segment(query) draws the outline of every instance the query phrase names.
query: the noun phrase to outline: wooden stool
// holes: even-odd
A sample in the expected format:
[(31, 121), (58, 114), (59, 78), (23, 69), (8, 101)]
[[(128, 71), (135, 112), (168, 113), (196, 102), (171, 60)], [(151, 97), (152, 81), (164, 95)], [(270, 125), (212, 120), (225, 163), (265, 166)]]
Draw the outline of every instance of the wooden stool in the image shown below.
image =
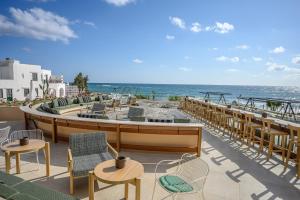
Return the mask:
[(241, 135), (243, 130), (242, 128), (242, 124), (241, 115), (240, 111), (235, 111), (234, 109), (233, 114), (233, 121), (231, 129), (230, 140), (232, 136), (235, 138), (236, 138)]
[[(288, 145), (286, 161), (285, 160), (285, 165), (284, 169), (285, 171), (288, 165), (289, 160), (293, 160), (296, 162), (297, 172), (297, 178), (300, 178), (300, 127), (296, 127), (291, 125), (288, 125), (288, 127), (290, 131), (290, 137)], [(296, 157), (292, 159), (291, 156), (291, 155), (295, 146), (297, 148)]]
[(222, 112), (221, 119), (221, 127), (223, 127), (223, 135), (224, 135), (226, 131), (230, 134), (231, 129), (231, 125), (233, 118), (233, 116), (229, 114), (226, 113), (226, 112), (228, 109), (224, 107), (225, 108), (221, 108), (221, 114)]
[[(267, 160), (271, 157), (273, 152), (281, 152), (283, 162), (285, 159), (285, 154), (286, 148), (285, 148), (287, 136), (288, 136), (288, 133), (287, 133), (273, 129), (272, 130), (271, 126), (274, 122), (274, 121), (270, 119), (262, 118), (262, 124), (263, 122), (262, 131), (263, 135), (262, 140), (260, 146), (263, 146), (264, 141), (264, 136), (268, 136), (267, 137), (269, 140), (266, 141), (269, 143), (268, 149), (268, 153)], [(275, 142), (275, 138), (277, 135), (278, 139), (278, 140), (280, 144), (276, 144)], [(278, 148), (274, 150), (274, 147)]]
[[(250, 148), (251, 142), (254, 138), (256, 131), (257, 128), (261, 128), (261, 125), (252, 122), (252, 121), (254, 117), (254, 114), (249, 113), (245, 113), (245, 121), (243, 135), (242, 139), (244, 143), (245, 140), (246, 138), (247, 144)], [(259, 141), (260, 143), (260, 140)]]

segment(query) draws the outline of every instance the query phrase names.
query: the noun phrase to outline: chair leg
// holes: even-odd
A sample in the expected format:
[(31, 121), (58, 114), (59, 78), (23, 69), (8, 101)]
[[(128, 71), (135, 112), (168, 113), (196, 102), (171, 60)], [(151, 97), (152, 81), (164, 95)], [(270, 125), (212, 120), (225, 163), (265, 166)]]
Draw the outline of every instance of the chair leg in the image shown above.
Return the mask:
[(292, 148), (293, 144), (293, 141), (290, 141), (288, 146), (288, 150), (287, 155), (285, 162), (284, 171), (287, 169), (289, 160), (290, 158)]
[(272, 154), (273, 150), (274, 137), (276, 136), (272, 135), (271, 134), (269, 142), (269, 146), (267, 160), (268, 162)]
[(38, 165), (38, 169), (40, 169), (40, 165), (39, 160), (38, 151), (34, 152), (36, 153), (36, 160)]
[(74, 178), (71, 172), (70, 175), (70, 194), (73, 194), (74, 192)]
[(154, 195), (156, 187), (157, 181), (155, 180), (153, 191), (152, 196), (152, 200), (154, 199)]

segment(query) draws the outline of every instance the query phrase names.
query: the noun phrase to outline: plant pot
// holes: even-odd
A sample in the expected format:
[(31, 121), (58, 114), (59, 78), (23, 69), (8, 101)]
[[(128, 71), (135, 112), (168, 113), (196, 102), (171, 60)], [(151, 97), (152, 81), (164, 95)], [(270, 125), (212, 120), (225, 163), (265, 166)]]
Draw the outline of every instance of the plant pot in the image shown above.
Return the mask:
[(24, 138), (20, 139), (19, 143), (20, 141), (19, 145), (20, 143), (20, 146), (24, 146), (29, 144), (29, 138), (27, 137), (22, 137)]
[(209, 102), (207, 101), (209, 100), (205, 99), (205, 103)]
[(124, 156), (120, 156), (115, 159), (115, 164), (117, 169), (121, 169), (125, 167), (126, 162), (127, 158)]
[(231, 105), (227, 105), (227, 108), (230, 109), (231, 109)]
[(262, 113), (262, 117), (264, 118), (267, 118), (268, 114), (267, 116), (267, 113), (263, 112), (265, 113)]

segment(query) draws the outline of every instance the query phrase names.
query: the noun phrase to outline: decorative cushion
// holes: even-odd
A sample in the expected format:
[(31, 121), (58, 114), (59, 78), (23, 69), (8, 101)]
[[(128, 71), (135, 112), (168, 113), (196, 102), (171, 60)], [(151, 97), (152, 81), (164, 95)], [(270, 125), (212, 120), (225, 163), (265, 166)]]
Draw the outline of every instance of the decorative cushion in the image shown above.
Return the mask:
[(73, 174), (75, 177), (82, 176), (87, 176), (89, 171), (93, 170), (96, 166), (98, 164), (104, 161), (113, 159), (113, 157), (107, 152), (104, 153), (96, 154), (85, 155), (81, 156), (73, 157)]
[(77, 97), (78, 101), (78, 103), (84, 103), (83, 97), (79, 96), (81, 97)]
[(167, 190), (174, 193), (190, 192), (193, 191), (193, 187), (186, 182), (184, 180), (177, 176), (166, 175), (159, 178), (160, 184), (163, 187)]
[(0, 184), (0, 197), (5, 198), (3, 199), (7, 199), (12, 196), (17, 194), (18, 192), (17, 190), (9, 186), (4, 184)]
[(58, 101), (59, 100), (55, 99), (53, 100), (52, 101), (52, 107), (54, 108), (59, 107)]

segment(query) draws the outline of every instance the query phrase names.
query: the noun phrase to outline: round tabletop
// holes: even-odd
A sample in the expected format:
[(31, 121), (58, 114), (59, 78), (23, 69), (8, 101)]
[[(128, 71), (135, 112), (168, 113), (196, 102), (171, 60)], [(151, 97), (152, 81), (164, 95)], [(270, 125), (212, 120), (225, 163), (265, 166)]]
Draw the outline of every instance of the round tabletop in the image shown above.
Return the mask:
[(26, 145), (22, 146), (19, 144), (19, 140), (17, 140), (15, 141), (2, 146), (1, 149), (4, 151), (8, 151), (14, 153), (20, 153), (27, 152), (35, 150), (38, 150), (45, 147), (45, 141), (37, 139), (29, 139), (29, 143)]
[(115, 160), (108, 160), (101, 163), (96, 166), (94, 170), (94, 175), (101, 181), (105, 183), (112, 184), (120, 184), (127, 183), (131, 181), (136, 178), (141, 177), (144, 173), (144, 168), (142, 164), (134, 160), (126, 160), (126, 162), (125, 167), (121, 169), (117, 169), (115, 166)]

